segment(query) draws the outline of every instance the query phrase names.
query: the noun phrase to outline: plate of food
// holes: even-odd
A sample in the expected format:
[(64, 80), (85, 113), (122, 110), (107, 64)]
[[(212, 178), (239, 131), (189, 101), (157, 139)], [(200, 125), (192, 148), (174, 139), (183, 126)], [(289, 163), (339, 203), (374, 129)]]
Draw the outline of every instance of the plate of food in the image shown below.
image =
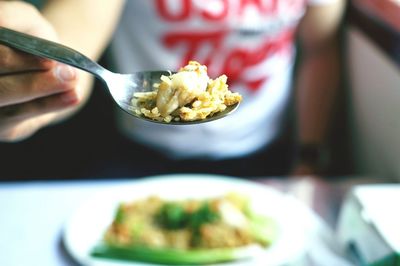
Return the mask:
[(298, 260), (306, 250), (312, 212), (293, 198), (263, 184), (233, 177), (196, 174), (181, 174), (148, 177), (130, 182), (126, 185), (110, 188), (92, 197), (75, 211), (66, 224), (64, 230), (64, 243), (67, 251), (81, 265), (106, 265), (110, 266), (133, 265), (225, 265), (233, 266), (282, 265)]

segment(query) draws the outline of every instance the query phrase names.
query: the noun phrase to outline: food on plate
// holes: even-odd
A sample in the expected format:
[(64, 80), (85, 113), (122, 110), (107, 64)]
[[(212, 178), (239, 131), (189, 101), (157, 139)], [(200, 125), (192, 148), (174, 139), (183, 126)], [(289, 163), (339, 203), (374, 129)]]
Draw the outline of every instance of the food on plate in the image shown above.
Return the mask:
[(126, 203), (121, 203), (118, 208), (111, 224), (106, 231), (102, 243), (94, 248), (92, 256), (158, 263), (171, 265), (215, 263), (249, 257), (271, 245), (277, 234), (277, 226), (273, 219), (263, 216), (252, 211), (250, 201), (244, 196), (234, 193), (230, 193), (223, 196), (205, 199), (166, 200), (153, 196)]
[(163, 121), (168, 123), (172, 121), (190, 121), (201, 120), (214, 114), (223, 111), (229, 106), (239, 103), (243, 99), (240, 94), (231, 92), (228, 88), (226, 75), (222, 75), (214, 80), (209, 77), (207, 73), (207, 67), (195, 61), (190, 61), (187, 65), (183, 67), (176, 73), (167, 76), (163, 75), (160, 83), (155, 85), (155, 90), (150, 92), (135, 92), (131, 101), (133, 110), (136, 114), (158, 121)]

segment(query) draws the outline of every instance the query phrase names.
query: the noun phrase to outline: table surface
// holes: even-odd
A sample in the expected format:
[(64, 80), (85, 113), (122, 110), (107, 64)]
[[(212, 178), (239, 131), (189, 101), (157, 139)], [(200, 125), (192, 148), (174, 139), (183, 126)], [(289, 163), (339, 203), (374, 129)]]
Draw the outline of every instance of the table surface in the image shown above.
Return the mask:
[[(65, 222), (80, 204), (94, 194), (106, 188), (122, 186), (132, 179), (119, 179), (115, 180), (52, 181), (0, 182), (0, 265), (24, 265), (34, 257), (35, 263), (29, 265), (55, 266), (76, 265), (65, 251), (62, 242), (62, 229)], [(311, 208), (334, 230), (340, 207), (345, 196), (354, 185), (359, 184), (385, 182), (390, 180), (355, 177), (331, 179), (336, 181), (327, 181), (321, 178), (309, 177), (301, 177), (297, 178), (258, 178), (254, 180), (295, 196)]]

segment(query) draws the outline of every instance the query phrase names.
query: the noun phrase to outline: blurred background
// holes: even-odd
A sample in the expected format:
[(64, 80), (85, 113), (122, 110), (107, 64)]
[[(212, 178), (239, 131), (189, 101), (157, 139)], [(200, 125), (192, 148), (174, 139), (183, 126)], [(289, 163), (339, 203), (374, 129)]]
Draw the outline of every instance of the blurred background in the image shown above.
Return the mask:
[[(282, 192), (293, 195), (305, 202), (332, 229), (339, 228), (337, 236), (350, 241), (349, 250), (353, 252), (352, 237), (362, 243), (372, 243), (372, 249), (367, 249), (367, 254), (376, 247), (367, 232), (376, 232), (377, 226), (361, 231), (373, 222), (365, 220), (360, 205), (366, 198), (373, 210), (383, 210), (385, 205), (388, 211), (375, 216), (376, 220), (399, 221), (398, 204), (400, 173), (400, 0), (348, 0), (345, 17), (341, 29), (341, 47), (344, 51), (342, 73), (345, 77), (340, 92), (340, 100), (329, 139), (331, 163), (322, 179), (309, 176), (297, 179), (265, 176), (254, 178), (256, 182), (273, 187)], [(10, 253), (9, 261), (18, 261), (20, 257), (20, 244), (24, 241), (24, 250), (36, 256), (33, 246), (41, 250), (44, 245), (51, 243), (48, 250), (59, 262), (37, 265), (75, 265), (68, 257), (61, 242), (60, 228), (68, 216), (90, 193), (115, 185), (125, 186), (130, 178), (169, 172), (155, 164), (158, 158), (156, 154), (153, 161), (147, 163), (149, 172), (134, 172), (135, 162), (129, 156), (132, 152), (115, 124), (116, 114), (114, 104), (102, 85), (97, 80), (91, 98), (78, 115), (63, 123), (43, 129), (27, 140), (17, 143), (0, 143), (0, 181), (40, 180), (37, 182), (0, 182), (0, 212), (13, 214), (1, 220), (0, 236), (8, 233), (5, 246)], [(354, 189), (358, 185), (381, 183), (391, 184), (382, 190)], [(114, 69), (107, 50), (99, 61), (105, 68)], [(37, 218), (37, 206), (51, 214)], [(41, 228), (31, 237), (31, 221)], [(393, 224), (390, 235), (398, 235), (398, 224)], [(324, 262), (305, 265), (337, 265)], [(397, 247), (397, 264), (400, 257), (400, 243)], [(2, 255), (0, 250), (0, 265), (24, 265), (1, 263)], [(45, 253), (43, 260), (52, 260), (51, 256)], [(387, 240), (387, 235), (381, 235), (376, 238)], [(38, 8), (43, 1), (33, 1)], [(37, 239), (43, 240), (43, 245), (37, 245)], [(323, 262), (324, 253), (318, 255)], [(342, 208), (344, 201), (349, 207)], [(51, 182), (54, 180), (65, 180), (60, 182)], [(21, 238), (21, 243), (14, 233)], [(80, 179), (93, 179), (84, 181)]]
[(345, 46), (347, 51), (348, 73), (347, 107), (349, 138), (349, 148), (352, 152), (352, 168), (355, 173), (396, 177), (400, 181), (400, 165), (398, 161), (400, 154), (400, 122), (398, 118), (400, 111), (398, 102), (400, 97), (400, 2), (393, 0), (358, 0), (351, 1), (347, 17), (345, 33)]
[[(332, 163), (327, 173), (332, 176), (357, 175), (380, 176), (400, 180), (400, 122), (398, 118), (400, 97), (400, 2), (393, 0), (353, 0), (348, 2), (346, 14), (342, 27), (342, 47), (344, 51), (344, 61), (343, 74), (346, 78), (341, 90), (340, 107), (335, 119), (334, 128), (329, 139), (332, 152)], [(115, 126), (115, 114), (109, 111), (113, 109), (113, 104), (102, 85), (97, 83), (89, 102), (80, 113), (65, 123), (42, 130), (31, 138), (20, 143), (1, 144), (0, 160), (2, 164), (0, 179), (5, 180), (39, 179), (56, 178), (64, 179), (75, 178), (85, 178), (96, 175), (98, 178), (118, 175), (113, 164), (121, 160), (129, 164), (129, 160), (123, 152), (120, 134)], [(100, 63), (105, 66), (112, 69), (106, 51)], [(102, 169), (97, 173), (93, 173), (90, 169)], [(34, 1), (39, 8), (42, 1)], [(124, 175), (128, 172), (120, 169), (120, 174)]]

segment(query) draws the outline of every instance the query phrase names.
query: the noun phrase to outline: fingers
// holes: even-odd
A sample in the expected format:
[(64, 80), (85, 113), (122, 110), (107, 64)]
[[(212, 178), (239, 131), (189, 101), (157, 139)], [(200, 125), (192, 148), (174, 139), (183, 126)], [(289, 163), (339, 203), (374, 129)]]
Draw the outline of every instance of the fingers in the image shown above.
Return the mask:
[(13, 105), (0, 108), (0, 128), (8, 126), (11, 124), (16, 124), (22, 121), (37, 117), (46, 114), (54, 112), (63, 110), (66, 108), (76, 106), (79, 102), (79, 96), (75, 90), (71, 90), (69, 91), (53, 95), (38, 99), (28, 102), (20, 104)]
[(47, 70), (55, 66), (55, 62), (54, 61), (27, 54), (17, 51), (5, 46), (0, 45), (0, 75), (10, 74), (24, 72), (28, 71)]
[(0, 141), (13, 142), (20, 141), (27, 138), (31, 136), (41, 128), (45, 125), (49, 124), (53, 120), (56, 115), (54, 113), (50, 113), (44, 115), (27, 120), (21, 122), (15, 125), (4, 130), (0, 130)]
[(53, 121), (57, 115), (57, 111), (64, 111), (68, 108), (73, 107), (79, 104), (80, 100), (75, 90), (74, 90), (58, 94), (21, 104), (0, 108), (0, 141), (13, 142), (22, 140), (34, 134), (37, 130)]
[[(43, 17), (36, 8), (29, 4), (19, 1), (0, 1), (0, 27), (4, 27), (25, 33), (31, 34), (43, 38), (55, 41), (58, 39), (53, 28)], [(33, 70), (45, 70), (51, 68), (54, 64), (54, 62), (50, 60), (44, 59), (23, 53), (2, 45), (0, 45), (0, 75)]]
[[(29, 136), (42, 127), (52, 122), (69, 107), (77, 106), (79, 102), (76, 88), (77, 84), (77, 74), (75, 69), (53, 61), (39, 58), (12, 49), (0, 44), (0, 140), (13, 141)], [(0, 1), (0, 27), (4, 27), (53, 41), (57, 41), (57, 36), (54, 29), (44, 17), (32, 5), (19, 1)]]
[(26, 3), (22, 1), (0, 1), (0, 26), (8, 28), (37, 36), (43, 38), (51, 40), (56, 40), (56, 35), (54, 29), (50, 25), (43, 17), (40, 13), (33, 5)]
[(77, 74), (74, 68), (61, 64), (56, 64), (56, 66), (50, 70), (24, 73), (12, 75), (0, 76), (0, 107), (16, 104), (29, 101), (54, 94), (67, 91), (73, 89), (76, 84)]

